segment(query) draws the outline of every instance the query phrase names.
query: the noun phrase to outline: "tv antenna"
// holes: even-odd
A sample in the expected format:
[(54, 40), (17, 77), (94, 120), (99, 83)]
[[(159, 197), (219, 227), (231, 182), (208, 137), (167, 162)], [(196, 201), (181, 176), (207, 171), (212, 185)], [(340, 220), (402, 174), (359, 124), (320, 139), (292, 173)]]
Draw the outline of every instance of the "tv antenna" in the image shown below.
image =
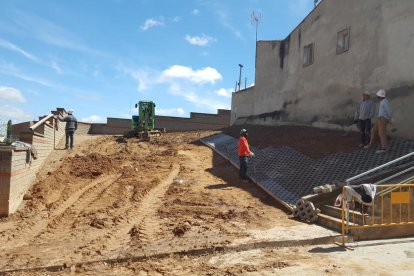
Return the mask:
[(253, 11), (251, 15), (251, 23), (255, 25), (256, 29), (256, 43), (257, 41), (257, 36), (258, 26), (260, 22), (261, 18), (261, 13), (257, 12), (258, 11)]

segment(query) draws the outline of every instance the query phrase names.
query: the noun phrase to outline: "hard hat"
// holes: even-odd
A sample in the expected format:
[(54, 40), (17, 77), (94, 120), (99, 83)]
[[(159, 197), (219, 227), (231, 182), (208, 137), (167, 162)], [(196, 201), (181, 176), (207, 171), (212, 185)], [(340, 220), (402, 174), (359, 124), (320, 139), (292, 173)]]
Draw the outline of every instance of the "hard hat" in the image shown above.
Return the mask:
[(371, 96), (371, 93), (369, 91), (365, 91), (364, 93), (363, 91), (363, 95), (370, 96)]
[(375, 94), (379, 97), (385, 98), (386, 97), (386, 93), (384, 89), (381, 89)]
[(240, 132), (240, 135), (243, 135), (247, 133), (247, 130), (246, 129), (242, 129)]
[(72, 109), (70, 109), (66, 112), (69, 114), (73, 114), (74, 110)]

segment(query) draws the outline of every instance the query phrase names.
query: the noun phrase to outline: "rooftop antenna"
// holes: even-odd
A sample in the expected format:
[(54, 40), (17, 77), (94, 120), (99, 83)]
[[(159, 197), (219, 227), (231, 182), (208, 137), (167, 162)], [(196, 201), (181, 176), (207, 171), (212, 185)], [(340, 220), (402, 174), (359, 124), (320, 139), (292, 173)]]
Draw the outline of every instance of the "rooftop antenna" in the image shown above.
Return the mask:
[(258, 11), (253, 11), (251, 15), (251, 23), (255, 25), (256, 31), (256, 43), (257, 41), (257, 36), (258, 26), (260, 22), (261, 18), (261, 13), (257, 12)]
[(261, 13), (253, 10), (253, 11), (251, 15), (251, 24), (254, 24), (255, 26), (255, 60), (255, 68), (256, 70), (257, 52), (257, 46), (258, 30), (258, 26), (261, 20)]

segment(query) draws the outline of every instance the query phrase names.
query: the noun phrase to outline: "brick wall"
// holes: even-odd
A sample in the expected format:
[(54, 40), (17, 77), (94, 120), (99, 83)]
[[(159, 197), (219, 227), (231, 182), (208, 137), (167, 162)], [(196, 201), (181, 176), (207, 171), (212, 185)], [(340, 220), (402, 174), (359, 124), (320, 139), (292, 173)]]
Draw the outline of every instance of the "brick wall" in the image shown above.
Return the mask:
[[(22, 201), (25, 194), (35, 180), (36, 174), (50, 153), (64, 136), (65, 132), (65, 123), (57, 121), (55, 127), (53, 118), (51, 118), (32, 130), (29, 127), (34, 125), (34, 122), (29, 122), (13, 125), (13, 136), (21, 141), (31, 144), (36, 148), (38, 155), (36, 160), (30, 158), (28, 148), (0, 147), (0, 216), (6, 216), (16, 211)], [(58, 109), (52, 113), (64, 116), (67, 114), (63, 109)]]
[(90, 131), (92, 124), (88, 123), (78, 122), (78, 129), (76, 130), (76, 134), (79, 135), (85, 135), (90, 133)]
[[(219, 109), (217, 114), (197, 113), (191, 112), (189, 118), (166, 116), (156, 116), (155, 122), (157, 128), (166, 128), (167, 132), (201, 130), (214, 130), (224, 128), (230, 126), (230, 110)], [(107, 124), (91, 124), (89, 132), (91, 134), (100, 134), (121, 135), (130, 130), (131, 130), (131, 119), (107, 118)]]

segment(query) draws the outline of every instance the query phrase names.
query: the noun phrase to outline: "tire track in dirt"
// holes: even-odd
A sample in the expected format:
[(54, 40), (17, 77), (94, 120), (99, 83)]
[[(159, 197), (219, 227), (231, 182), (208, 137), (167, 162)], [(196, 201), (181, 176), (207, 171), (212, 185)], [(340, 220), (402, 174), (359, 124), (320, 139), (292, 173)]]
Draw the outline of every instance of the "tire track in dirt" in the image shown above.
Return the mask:
[[(61, 250), (59, 247), (60, 242), (56, 242), (56, 233), (61, 236), (61, 240), (67, 239), (66, 229), (67, 231), (72, 227), (66, 223), (60, 224), (61, 219), (64, 217), (66, 211), (71, 210), (71, 206), (75, 205), (79, 211), (85, 206), (93, 202), (97, 195), (96, 191), (103, 191), (110, 187), (120, 176), (116, 175), (97, 179), (76, 192), (59, 205), (59, 207), (52, 211), (49, 217), (34, 224), (23, 233), (20, 233), (19, 243), (16, 243), (14, 248), (11, 250), (4, 250), (2, 256), (6, 256), (6, 260), (0, 257), (0, 266), (3, 270), (6, 267), (15, 267), (14, 262), (17, 261), (21, 262), (25, 255), (28, 259), (32, 255), (34, 256), (38, 253), (37, 250), (46, 246), (48, 246), (48, 262), (54, 262), (49, 256), (53, 256), (58, 260), (62, 257)], [(42, 236), (47, 228), (51, 230), (52, 239), (50, 240)], [(58, 229), (47, 227), (51, 225), (59, 225)], [(66, 222), (71, 223), (70, 219)], [(39, 239), (42, 243), (38, 243)], [(54, 247), (50, 245), (54, 243)], [(8, 258), (7, 256), (13, 256)]]
[(140, 202), (136, 207), (129, 210), (126, 216), (128, 219), (128, 223), (124, 225), (113, 234), (111, 239), (113, 242), (108, 243), (108, 250), (114, 253), (119, 253), (120, 248), (123, 251), (127, 250), (130, 246), (131, 241), (139, 243), (141, 246), (150, 243), (154, 238), (153, 234), (159, 229), (159, 224), (157, 212), (162, 203), (162, 199), (165, 194), (180, 170), (180, 164), (173, 164), (169, 175), (145, 195), (143, 197)]
[[(57, 215), (53, 217), (48, 224), (48, 228), (52, 228), (52, 232), (57, 232), (61, 233), (62, 231), (67, 230), (71, 228), (68, 224), (72, 225), (74, 218), (85, 210), (87, 206), (89, 206), (92, 204), (108, 189), (120, 178), (120, 175), (115, 175), (111, 176), (106, 176), (94, 185), (84, 191), (76, 200), (76, 196), (69, 201), (65, 206), (62, 206), (63, 211), (61, 210), (56, 210)], [(67, 212), (71, 214), (67, 214), (73, 219), (67, 219), (66, 216)], [(35, 237), (41, 236), (42, 232)]]
[[(55, 209), (51, 213), (47, 219), (43, 220), (39, 220), (38, 222), (34, 222), (31, 226), (23, 230), (19, 234), (19, 242), (15, 244), (15, 248), (17, 248), (28, 244), (29, 241), (36, 237), (47, 227), (49, 223), (56, 219), (60, 216), (69, 208), (74, 204), (86, 193), (91, 190), (97, 185), (103, 183), (109, 186), (116, 177), (114, 176), (102, 180), (102, 178), (93, 181), (70, 196)], [(0, 251), (1, 249), (4, 247), (0, 247)]]

